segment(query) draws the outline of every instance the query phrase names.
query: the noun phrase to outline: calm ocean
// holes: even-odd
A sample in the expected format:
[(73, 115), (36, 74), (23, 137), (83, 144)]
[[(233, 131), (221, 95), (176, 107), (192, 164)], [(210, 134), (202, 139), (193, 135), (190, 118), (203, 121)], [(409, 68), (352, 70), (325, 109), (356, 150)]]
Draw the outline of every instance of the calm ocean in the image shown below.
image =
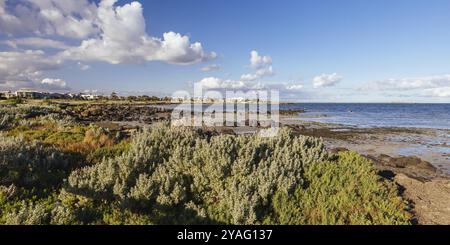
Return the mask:
[[(280, 110), (302, 109), (307, 112), (298, 114), (300, 120), (340, 124), (361, 127), (408, 127), (425, 128), (450, 129), (450, 103), (432, 104), (406, 104), (384, 103), (294, 103), (290, 104), (280, 104)], [(203, 109), (209, 108), (209, 111), (213, 109), (218, 111), (220, 107), (214, 105), (204, 104)], [(165, 108), (174, 108), (178, 105), (164, 105)], [(190, 106), (182, 105), (181, 108), (190, 108)]]
[(406, 127), (429, 128), (450, 129), (450, 104), (384, 104), (372, 103), (368, 104), (356, 103), (298, 103), (294, 104), (282, 104), (279, 109), (303, 109), (307, 112), (299, 114), (301, 120), (349, 125), (361, 127)]

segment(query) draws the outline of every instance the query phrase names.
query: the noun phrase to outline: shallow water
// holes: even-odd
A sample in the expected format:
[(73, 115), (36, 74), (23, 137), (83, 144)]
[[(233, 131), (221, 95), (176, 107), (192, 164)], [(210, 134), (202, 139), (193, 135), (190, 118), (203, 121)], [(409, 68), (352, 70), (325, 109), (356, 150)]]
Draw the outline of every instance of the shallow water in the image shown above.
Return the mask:
[(332, 123), (362, 127), (403, 127), (426, 128), (450, 129), (450, 104), (371, 104), (349, 103), (299, 103), (297, 104), (284, 104), (279, 107), (283, 110), (296, 109), (304, 109), (307, 113), (299, 113), (300, 120), (328, 123)]
[[(307, 112), (298, 114), (301, 120), (327, 123), (331, 123), (362, 127), (406, 127), (425, 128), (450, 129), (450, 103), (432, 104), (417, 104), (359, 103), (294, 103), (290, 104), (282, 104), (279, 106), (280, 110), (296, 110), (303, 109)], [(191, 109), (195, 111), (200, 110), (231, 111), (234, 107), (223, 108), (220, 106), (208, 104), (203, 104), (203, 106), (175, 105), (166, 105), (160, 106), (166, 108)], [(256, 107), (242, 104), (239, 104), (239, 111), (246, 106), (246, 110), (254, 111)]]

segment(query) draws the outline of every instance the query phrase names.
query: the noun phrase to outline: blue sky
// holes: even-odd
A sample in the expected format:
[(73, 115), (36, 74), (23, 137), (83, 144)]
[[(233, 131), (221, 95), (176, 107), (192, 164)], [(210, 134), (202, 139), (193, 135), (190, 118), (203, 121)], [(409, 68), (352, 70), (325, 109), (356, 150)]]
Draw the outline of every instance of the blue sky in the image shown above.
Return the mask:
[[(203, 81), (213, 89), (232, 84), (240, 88), (253, 88), (258, 85), (281, 88), (284, 99), (293, 101), (384, 102), (450, 102), (450, 1), (444, 0), (385, 0), (370, 1), (366, 0), (315, 1), (235, 0), (160, 0), (140, 1), (140, 5), (128, 5), (133, 1), (108, 1), (111, 13), (120, 19), (137, 17), (140, 9), (145, 21), (145, 36), (163, 39), (164, 33), (173, 32), (190, 38), (189, 43), (201, 42), (201, 51), (188, 49), (189, 55), (180, 56), (176, 47), (169, 51), (171, 55), (160, 55), (157, 49), (148, 49), (149, 55), (139, 52), (130, 57), (126, 55), (96, 59), (95, 55), (104, 54), (89, 47), (83, 50), (76, 47), (67, 52), (61, 49), (24, 44), (17, 40), (31, 38), (60, 41), (70, 46), (80, 46), (84, 40), (93, 39), (103, 42), (106, 38), (101, 36), (107, 31), (106, 21), (100, 26), (76, 36), (58, 30), (53, 19), (38, 17), (50, 11), (67, 11), (51, 2), (55, 0), (29, 0), (36, 6), (29, 11), (36, 11), (36, 22), (43, 21), (38, 30), (29, 27), (29, 22), (18, 24), (12, 28), (12, 24), (0, 18), (0, 50), (4, 56), (14, 51), (18, 59), (27, 59), (26, 50), (42, 50), (44, 55), (36, 54), (35, 59), (58, 56), (56, 64), (49, 64), (40, 70), (37, 63), (16, 62), (7, 67), (38, 67), (29, 71), (41, 73), (35, 75), (11, 74), (0, 69), (0, 89), (22, 85), (32, 86), (37, 84), (43, 88), (55, 88), (59, 85), (75, 91), (84, 90), (144, 92), (159, 94), (169, 94), (177, 90), (190, 89), (190, 82)], [(84, 17), (76, 12), (86, 8), (74, 6), (70, 11), (78, 20), (86, 18), (97, 26), (95, 18), (89, 19), (99, 12), (100, 1), (87, 3), (93, 10)], [(11, 16), (21, 17), (16, 7), (29, 1), (0, 0), (4, 12)], [(110, 30), (111, 38), (121, 35), (133, 39), (134, 33), (128, 34), (129, 28)], [(257, 57), (271, 59), (256, 65), (250, 62), (250, 53), (257, 50)], [(117, 8), (127, 5), (136, 12), (119, 14)], [(206, 72), (201, 69), (209, 65), (217, 65), (221, 68)], [(256, 75), (250, 80), (242, 81), (242, 74)], [(43, 78), (50, 78), (53, 82), (42, 84)], [(0, 62), (5, 63), (9, 60), (0, 57)], [(181, 38), (174, 37), (176, 42), (181, 42)], [(164, 47), (163, 41), (155, 44)], [(33, 80), (27, 83), (23, 77)], [(5, 43), (13, 40), (15, 45)]]

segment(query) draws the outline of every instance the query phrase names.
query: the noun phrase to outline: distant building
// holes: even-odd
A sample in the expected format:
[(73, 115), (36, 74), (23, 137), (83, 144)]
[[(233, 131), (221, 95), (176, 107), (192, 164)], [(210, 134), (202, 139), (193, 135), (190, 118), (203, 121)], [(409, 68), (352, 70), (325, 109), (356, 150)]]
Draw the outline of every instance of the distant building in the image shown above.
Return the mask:
[(16, 96), (16, 94), (10, 91), (0, 91), (0, 98), (4, 99), (8, 99), (15, 98)]
[(20, 98), (27, 99), (75, 99), (94, 100), (102, 98), (99, 95), (91, 93), (64, 93), (48, 92), (44, 92), (26, 88), (25, 88), (15, 91), (17, 92), (5, 91), (0, 91), (0, 99)]
[(33, 99), (40, 99), (45, 98), (45, 94), (41, 92), (29, 89), (21, 89), (17, 91), (16, 92), (16, 96), (20, 98)]
[(68, 98), (75, 99), (80, 99), (82, 98), (80, 93), (68, 93), (67, 96)]
[(95, 100), (99, 98), (99, 96), (94, 94), (86, 94), (82, 93), (81, 95), (80, 93), (80, 97), (83, 99), (88, 100)]

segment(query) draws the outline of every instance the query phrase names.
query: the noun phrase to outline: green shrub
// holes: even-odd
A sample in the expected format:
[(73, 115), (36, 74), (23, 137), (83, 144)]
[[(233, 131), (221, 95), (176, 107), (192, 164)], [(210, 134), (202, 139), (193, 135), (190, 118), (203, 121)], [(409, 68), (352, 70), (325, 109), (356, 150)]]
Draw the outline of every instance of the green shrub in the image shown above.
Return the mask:
[(0, 105), (0, 115), (8, 114), (12, 116), (17, 120), (32, 118), (39, 116), (42, 116), (47, 115), (55, 111), (55, 108), (50, 106), (44, 107), (46, 106), (19, 105), (21, 104), (17, 105)]
[(21, 98), (15, 97), (17, 98), (8, 99), (4, 101), (3, 100), (1, 104), (6, 105), (19, 105), (24, 103), (25, 101)]
[(14, 124), (14, 117), (12, 115), (6, 114), (0, 114), (0, 130), (5, 130), (11, 128)]
[(14, 184), (20, 186), (45, 187), (60, 184), (77, 163), (72, 159), (70, 155), (62, 153), (54, 147), (46, 146), (37, 142), (28, 142), (20, 138), (13, 138), (0, 135), (0, 185), (5, 185)]
[(96, 163), (100, 162), (104, 159), (112, 158), (117, 157), (122, 155), (128, 151), (130, 147), (130, 146), (129, 142), (124, 141), (112, 146), (106, 146), (98, 149), (90, 153), (86, 158), (88, 162), (92, 163)]
[[(49, 127), (51, 119), (45, 115), (30, 119), (36, 121), (16, 127), (18, 131), (21, 127), (35, 138), (42, 138), (42, 142), (0, 135), (0, 223), (7, 224), (408, 224), (410, 219), (406, 204), (398, 195), (395, 184), (378, 176), (370, 161), (354, 153), (341, 153), (337, 156), (329, 156), (322, 141), (316, 138), (295, 135), (288, 129), (281, 129), (275, 137), (264, 137), (260, 134), (240, 136), (220, 135), (198, 129), (177, 127), (161, 124), (141, 131), (128, 142), (123, 141), (116, 145), (117, 140), (110, 132), (102, 128), (81, 126), (76, 124), (60, 124), (63, 131)], [(78, 148), (92, 165), (80, 169), (80, 160), (65, 152), (78, 152)]]
[(411, 218), (407, 210), (407, 204), (398, 196), (395, 184), (383, 179), (377, 175), (370, 161), (353, 152), (339, 153), (339, 160), (310, 165), (306, 168), (305, 175), (307, 182), (306, 187), (298, 187), (293, 195), (283, 192), (279, 192), (274, 196), (273, 207), (276, 218), (270, 222), (284, 224), (409, 224)]
[(0, 186), (0, 224), (19, 225), (36, 225), (49, 224), (50, 220), (50, 213), (55, 204), (55, 193), (48, 190), (28, 189), (17, 187), (13, 184), (8, 187)]
[[(99, 200), (103, 199), (119, 201), (131, 209), (148, 210), (165, 213), (156, 222), (188, 222), (203, 219), (213, 222), (244, 224), (261, 223), (268, 214), (267, 208), (274, 193), (279, 190), (290, 192), (303, 183), (304, 166), (327, 159), (327, 154), (321, 141), (310, 137), (295, 137), (285, 128), (277, 137), (269, 138), (258, 136), (210, 136), (201, 131), (196, 131), (186, 128), (171, 128), (167, 126), (157, 126), (138, 135), (131, 143), (129, 151), (121, 156), (105, 160), (98, 164), (73, 172), (69, 179), (69, 191)], [(182, 218), (177, 212), (192, 213)], [(177, 220), (169, 221), (172, 216), (177, 216)]]
[(20, 209), (10, 212), (6, 214), (4, 220), (4, 224), (9, 225), (40, 225), (48, 223), (47, 218), (48, 220), (48, 214), (43, 205), (41, 204), (33, 205), (35, 204), (29, 204), (23, 201)]
[(74, 144), (72, 143), (82, 142), (84, 138), (84, 135), (80, 133), (66, 132), (62, 131), (58, 131), (49, 135), (49, 136), (45, 138), (44, 143), (63, 147), (68, 144)]
[[(171, 128), (166, 125), (161, 125), (144, 131), (136, 136), (131, 143), (129, 151), (120, 156), (103, 160), (98, 164), (75, 171), (69, 176), (68, 191), (87, 197), (94, 201), (119, 203), (121, 211), (142, 217), (150, 223), (163, 224), (211, 223), (238, 224), (407, 224), (410, 218), (406, 210), (407, 206), (397, 194), (394, 184), (382, 180), (372, 168), (371, 162), (353, 153), (341, 154), (338, 159), (329, 158), (322, 142), (315, 138), (293, 135), (288, 129), (282, 129), (276, 137), (267, 138), (256, 135), (250, 136), (212, 136), (200, 130), (193, 130), (185, 128)], [(113, 215), (115, 223), (127, 222), (125, 218)]]

